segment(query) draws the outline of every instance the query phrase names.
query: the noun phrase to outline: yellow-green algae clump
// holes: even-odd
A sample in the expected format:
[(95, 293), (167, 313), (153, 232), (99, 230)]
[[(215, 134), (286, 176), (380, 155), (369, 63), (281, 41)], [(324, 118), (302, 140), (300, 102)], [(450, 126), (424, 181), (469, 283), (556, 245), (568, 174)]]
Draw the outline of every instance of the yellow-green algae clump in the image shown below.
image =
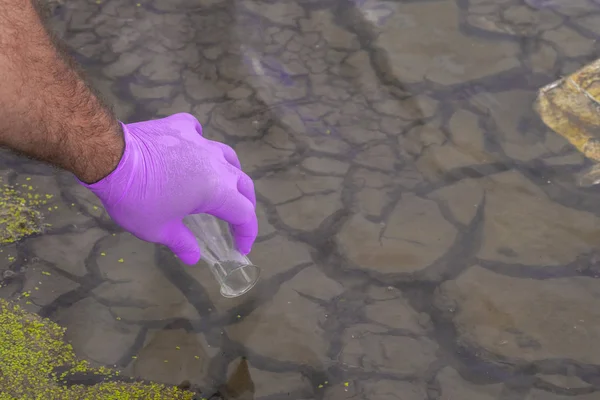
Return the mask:
[(13, 186), (4, 183), (0, 188), (0, 244), (6, 244), (15, 242), (27, 236), (35, 234), (41, 233), (44, 227), (42, 215), (39, 211), (38, 208), (46, 204), (47, 200), (43, 198), (40, 194), (34, 192), (34, 188), (29, 185), (22, 185), (22, 190), (17, 189)]
[[(86, 361), (78, 360), (71, 346), (64, 341), (64, 329), (53, 322), (23, 310), (20, 306), (0, 299), (0, 400), (8, 400), (51, 399), (55, 400), (100, 399), (105, 400), (142, 399), (156, 400), (160, 399), (187, 400), (193, 399), (193, 393), (181, 389), (160, 384), (137, 382), (120, 382), (113, 380), (119, 372), (106, 368), (92, 368)], [(68, 386), (63, 383), (63, 377), (78, 373), (82, 373), (105, 377), (106, 381), (90, 385), (74, 385)]]

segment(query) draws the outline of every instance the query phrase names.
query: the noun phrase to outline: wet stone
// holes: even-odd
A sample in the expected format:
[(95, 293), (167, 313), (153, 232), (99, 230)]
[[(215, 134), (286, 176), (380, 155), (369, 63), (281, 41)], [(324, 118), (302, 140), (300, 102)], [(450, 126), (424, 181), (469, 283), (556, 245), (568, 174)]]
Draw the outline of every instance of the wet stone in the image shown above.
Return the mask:
[(315, 266), (311, 266), (304, 269), (296, 275), (290, 283), (290, 287), (301, 294), (324, 301), (329, 301), (335, 297), (339, 296), (344, 290), (343, 286), (339, 283), (329, 278)]
[(528, 59), (527, 61), (529, 66), (534, 73), (556, 74), (556, 65), (558, 57), (557, 52), (552, 47), (548, 45), (542, 44), (537, 50), (527, 55)]
[(256, 170), (275, 166), (281, 163), (285, 163), (292, 155), (294, 151), (278, 149), (266, 143), (254, 142), (243, 142), (236, 145), (235, 149), (246, 172), (249, 174)]
[(597, 325), (600, 315), (597, 305), (600, 292), (595, 279), (584, 277), (538, 280), (507, 277), (474, 265), (455, 280), (444, 283), (436, 295), (436, 306), (444, 311), (455, 310), (452, 319), (457, 330), (459, 343), (475, 352), (481, 349), (500, 357), (528, 362), (545, 359), (570, 359), (580, 363), (600, 364), (600, 352), (593, 350), (600, 337), (600, 330)]
[(396, 293), (396, 298), (375, 301), (369, 304), (365, 308), (365, 314), (366, 318), (374, 322), (389, 328), (402, 330), (416, 334), (422, 334), (430, 327), (428, 321), (420, 317), (418, 312), (413, 309), (404, 298)]
[[(575, 260), (580, 254), (588, 252), (595, 248), (597, 243), (596, 239), (600, 233), (600, 221), (594, 214), (565, 207), (552, 201), (534, 184), (516, 172), (505, 172), (480, 181), (485, 188), (486, 194), (483, 235), (484, 240), (478, 256), (486, 260), (542, 267), (564, 265)], [(510, 249), (509, 254), (502, 249)]]
[(406, 120), (422, 120), (434, 116), (437, 110), (438, 102), (430, 97), (425, 95), (417, 95), (400, 101), (400, 108), (399, 113), (392, 114)]
[(556, 29), (547, 31), (542, 36), (542, 38), (547, 40), (554, 44), (566, 57), (578, 57), (588, 55), (593, 52), (596, 46), (594, 40), (584, 37), (571, 28), (564, 25)]
[(215, 127), (222, 130), (228, 134), (241, 137), (260, 137), (259, 133), (264, 134), (263, 130), (267, 129), (273, 116), (265, 106), (249, 99), (240, 99), (217, 105), (212, 113), (211, 126), (213, 123)]
[(186, 71), (182, 73), (183, 81), (183, 86), (187, 95), (196, 101), (202, 101), (217, 100), (220, 98), (224, 97), (225, 93), (232, 87), (221, 82), (216, 81), (216, 68), (212, 73), (200, 74), (194, 72)]
[(478, 385), (469, 382), (463, 379), (456, 370), (450, 367), (446, 367), (437, 374), (436, 379), (441, 389), (441, 399), (481, 400), (497, 400), (502, 392), (502, 385), (498, 384)]
[(287, 132), (289, 131), (278, 126), (273, 126), (269, 128), (269, 129), (263, 139), (267, 143), (277, 149), (288, 150), (292, 151), (296, 149), (296, 145), (292, 139), (291, 135)]
[[(0, 269), (3, 271), (9, 270), (11, 265), (15, 262), (18, 253), (16, 244), (5, 244), (0, 247)], [(8, 275), (12, 275), (9, 272)]]
[(303, 195), (326, 194), (339, 191), (343, 181), (341, 177), (321, 176), (317, 176), (306, 173), (298, 169), (292, 169), (281, 172), (278, 172), (257, 180), (255, 183), (256, 190), (262, 195), (275, 204), (279, 204), (300, 198)]
[(257, 98), (258, 98), (268, 105), (274, 104), (283, 101), (290, 101), (299, 100), (306, 97), (308, 89), (306, 78), (302, 77), (295, 78), (289, 77), (274, 77), (266, 75), (255, 77), (249, 77), (247, 80), (256, 93)]
[(577, 152), (572, 152), (574, 153), (562, 156), (558, 156), (548, 157), (543, 159), (544, 164), (551, 166), (578, 166), (583, 165), (585, 161), (585, 157), (581, 153)]
[(183, 318), (194, 319), (198, 318), (197, 312), (181, 292), (166, 277), (159, 269), (155, 260), (155, 245), (140, 240), (127, 233), (114, 236), (110, 236), (98, 246), (96, 261), (102, 277), (108, 280), (93, 290), (94, 295), (110, 306), (112, 312), (124, 320), (133, 321), (154, 321), (173, 318)]
[(380, 328), (369, 325), (356, 325), (346, 330), (342, 337), (343, 345), (339, 360), (348, 367), (359, 368), (367, 372), (375, 372), (393, 374), (423, 374), (436, 359), (437, 344), (424, 337), (413, 337), (390, 335)]
[(308, 231), (317, 229), (325, 220), (343, 207), (338, 193), (320, 195), (306, 195), (298, 199), (282, 205), (277, 206), (277, 211), (282, 222), (294, 229), (298, 229)]
[(485, 151), (485, 140), (483, 132), (479, 125), (479, 120), (478, 116), (467, 110), (457, 110), (452, 116), (449, 122), (449, 128), (452, 140), (462, 151), (472, 153)]
[[(356, 118), (356, 120), (345, 121), (344, 125), (342, 125), (334, 129), (342, 138), (351, 144), (358, 145), (363, 145), (370, 142), (380, 142), (385, 139), (385, 135), (377, 129), (372, 129), (368, 126), (370, 123), (364, 119)], [(359, 156), (364, 164), (378, 166), (382, 164), (384, 169), (389, 164), (389, 160), (394, 157), (391, 153), (389, 147), (379, 146), (372, 148), (376, 150), (367, 149)], [(326, 134), (332, 130), (326, 128), (325, 132)], [(382, 157), (383, 155), (384, 159), (380, 161), (377, 157)], [(338, 122), (331, 122), (332, 126)], [(355, 117), (349, 117), (346, 119), (352, 119)]]
[(501, 20), (500, 16), (496, 15), (476, 15), (472, 14), (467, 17), (467, 21), (471, 26), (480, 30), (486, 31), (491, 33), (508, 35), (515, 36), (522, 32), (522, 29), (518, 29), (520, 28), (514, 24), (505, 22)]
[(206, 58), (212, 61), (215, 61), (223, 54), (224, 50), (222, 47), (218, 46), (215, 46), (211, 47), (205, 47), (202, 53)]
[[(251, 381), (254, 388), (254, 398), (260, 398), (272, 396), (288, 396), (291, 398), (308, 398), (312, 397), (313, 388), (308, 380), (298, 373), (269, 371), (254, 365), (250, 362), (248, 366), (248, 370)], [(231, 378), (239, 364), (239, 360), (235, 360), (228, 368), (228, 377)], [(232, 386), (237, 389), (234, 381), (227, 385)]]
[(138, 99), (158, 99), (169, 98), (174, 90), (173, 86), (162, 85), (160, 86), (143, 86), (135, 83), (131, 83), (130, 86), (131, 93)]
[(349, 381), (339, 385), (331, 386), (326, 386), (324, 400), (343, 400), (347, 399), (362, 400), (422, 400), (428, 398), (423, 384), (408, 381), (384, 379), (379, 380), (375, 379), (357, 381)]
[(349, 167), (347, 163), (339, 161), (334, 159), (317, 157), (309, 157), (303, 161), (302, 165), (307, 169), (312, 172), (320, 174), (331, 175), (343, 176), (347, 171)]
[(580, 378), (574, 375), (539, 375), (539, 378), (543, 381), (548, 383), (552, 385), (567, 389), (580, 388), (587, 388), (591, 385)]
[(378, 145), (373, 147), (369, 148), (362, 152), (356, 157), (356, 161), (361, 165), (377, 169), (392, 171), (396, 162), (396, 157), (389, 145)]
[(288, 1), (278, 2), (277, 4), (273, 4), (265, 2), (253, 1), (243, 1), (241, 5), (248, 10), (267, 19), (272, 22), (278, 25), (288, 25), (294, 27), (296, 24), (296, 20), (304, 15), (304, 11), (302, 9), (296, 2)]
[(576, 24), (584, 28), (589, 31), (593, 32), (596, 36), (600, 35), (600, 29), (597, 25), (600, 23), (600, 19), (598, 15), (591, 14), (593, 15), (585, 15), (581, 17), (576, 20)]
[(179, 94), (175, 98), (171, 100), (169, 104), (159, 108), (157, 112), (161, 117), (165, 117), (169, 116), (173, 114), (185, 112), (190, 114), (192, 105), (188, 102), (183, 94)]
[(562, 18), (555, 13), (550, 9), (541, 9), (535, 10), (525, 5), (514, 5), (506, 8), (502, 13), (503, 17), (517, 28), (520, 33), (524, 33), (532, 36), (540, 32), (558, 27), (562, 22)]
[(361, 188), (367, 188), (382, 189), (387, 187), (393, 183), (393, 175), (379, 171), (375, 171), (363, 168), (358, 168), (353, 171), (352, 178), (352, 184), (353, 184)]
[(532, 389), (528, 395), (524, 400), (597, 400), (599, 395), (598, 392), (576, 396), (566, 395), (561, 395), (548, 392), (536, 389)]
[(108, 234), (98, 228), (91, 228), (85, 231), (74, 234), (47, 235), (37, 238), (30, 239), (29, 244), (37, 256), (44, 260), (54, 264), (58, 268), (68, 273), (78, 276), (83, 276), (87, 273), (86, 264), (86, 259), (93, 248), (100, 239)]
[(96, 218), (98, 218), (103, 222), (111, 224), (114, 224), (108, 215), (97, 196), (94, 195), (91, 191), (79, 184), (70, 185), (67, 190), (69, 194), (75, 201), (68, 206), (78, 208), (82, 212)]
[(211, 359), (218, 355), (219, 349), (210, 347), (203, 334), (195, 333), (180, 329), (172, 330), (152, 330), (147, 333), (143, 346), (133, 355), (125, 373), (131, 376), (141, 376), (149, 380), (171, 384), (178, 384), (185, 380), (197, 385), (206, 384), (209, 373), (209, 367)]
[[(262, 268), (261, 275), (261, 279), (267, 279), (276, 274), (283, 273), (298, 265), (312, 261), (310, 254), (311, 249), (305, 244), (288, 239), (281, 235), (276, 235), (268, 240), (255, 243), (249, 257), (256, 265)], [(277, 268), (272, 268), (273, 264)], [(272, 263), (276, 260), (275, 264)]]
[(447, 142), (448, 139), (443, 131), (437, 127), (428, 124), (426, 125), (422, 125), (416, 126), (408, 131), (406, 135), (398, 135), (398, 143), (401, 148), (408, 153), (414, 156), (420, 156), (425, 148), (435, 145), (441, 145)]
[(226, 93), (229, 98), (236, 99), (243, 99), (248, 97), (253, 94), (253, 90), (245, 85), (243, 85), (230, 90)]
[(378, 381), (373, 381), (369, 380), (362, 385), (364, 387), (363, 391), (366, 395), (363, 399), (374, 400), (421, 400), (427, 398), (427, 395), (423, 386), (416, 383), (405, 381), (382, 380)]
[(549, 150), (540, 139), (541, 135), (536, 129), (527, 128), (534, 125), (538, 119), (531, 105), (535, 98), (535, 91), (514, 90), (492, 94), (484, 93), (474, 95), (472, 101), (491, 114), (496, 125), (500, 136), (500, 143), (507, 156), (522, 161), (530, 161), (539, 157)]
[(115, 316), (106, 308), (92, 298), (86, 298), (67, 308), (60, 309), (53, 317), (56, 322), (67, 329), (65, 339), (71, 343), (77, 355), (85, 359), (104, 365), (112, 365), (117, 363), (135, 341), (140, 330), (137, 326), (126, 324), (122, 321), (117, 320)]
[[(225, 329), (231, 339), (244, 345), (257, 354), (280, 361), (319, 367), (326, 363), (329, 344), (326, 334), (322, 327), (326, 319), (326, 311), (315, 302), (302, 295), (302, 293), (311, 293), (317, 281), (323, 287), (335, 287), (337, 283), (331, 282), (324, 274), (315, 272), (319, 276), (315, 276), (313, 280), (307, 280), (301, 276), (297, 279), (293, 278), (282, 285), (272, 300), (256, 309), (238, 323), (229, 326)], [(337, 293), (333, 292), (326, 295), (331, 297)]]
[(470, 179), (464, 179), (455, 184), (444, 187), (431, 193), (428, 197), (432, 199), (440, 202), (450, 211), (453, 218), (458, 222), (465, 225), (469, 224), (475, 216), (483, 199), (484, 190), (480, 183), (476, 180)]
[[(323, 400), (334, 400), (367, 399), (359, 394), (360, 387), (359, 389), (356, 384), (354, 384), (350, 385), (350, 381), (338, 384), (319, 384), (317, 387), (318, 394), (319, 393), (324, 390)], [(345, 386), (347, 383), (347, 387)]]
[(525, 0), (526, 4), (535, 9), (541, 9), (550, 6), (551, 10), (558, 14), (573, 17), (578, 17), (588, 15), (597, 10), (597, 4), (595, 1), (581, 0), (573, 0), (566, 3), (554, 0), (546, 3), (542, 2), (539, 0)]
[(104, 79), (99, 76), (94, 74), (87, 78), (91, 86), (97, 90), (106, 103), (111, 105), (114, 110), (116, 116), (119, 120), (128, 122), (130, 116), (135, 106), (129, 101), (124, 100), (122, 97), (117, 96), (116, 91), (115, 82), (108, 79)]
[(456, 229), (444, 219), (437, 205), (433, 201), (420, 198), (413, 195), (407, 195), (398, 202), (388, 221), (382, 224), (371, 223), (359, 215), (353, 216), (345, 225), (338, 236), (338, 241), (345, 255), (359, 267), (383, 273), (406, 273), (419, 271), (432, 263), (443, 255), (453, 243), (456, 235)]
[(126, 26), (119, 30), (119, 35), (114, 40), (109, 43), (110, 47), (113, 52), (118, 54), (127, 53), (132, 50), (134, 46), (136, 41), (144, 34), (145, 29), (140, 29), (140, 25), (136, 26)]
[(303, 32), (313, 32), (320, 33), (322, 37), (331, 48), (344, 49), (357, 49), (359, 44), (355, 35), (339, 27), (332, 12), (328, 10), (323, 10), (319, 11), (314, 11), (310, 14), (310, 18), (300, 20), (300, 27)]
[[(399, 5), (395, 14), (389, 17), (383, 26), (383, 31), (378, 37), (375, 43), (390, 58), (389, 62), (394, 77), (405, 83), (415, 83), (426, 79), (444, 85), (456, 84), (499, 73), (519, 66), (518, 58), (519, 48), (516, 43), (484, 40), (476, 37), (463, 35), (459, 27), (459, 9), (455, 2), (431, 3), (412, 2)], [(422, 51), (423, 37), (428, 37), (428, 45), (443, 50), (432, 57)]]
[(350, 150), (350, 146), (345, 142), (335, 138), (330, 137), (324, 134), (320, 136), (308, 137), (304, 138), (308, 143), (311, 149), (319, 152), (331, 154), (347, 154)]
[(436, 180), (441, 178), (446, 173), (455, 169), (484, 164), (496, 161), (496, 158), (486, 153), (466, 149), (451, 143), (447, 143), (443, 145), (434, 144), (424, 150), (423, 154), (416, 163), (418, 169), (423, 175), (431, 180)]
[(26, 294), (22, 301), (25, 303), (30, 302), (37, 307), (43, 307), (53, 302), (58, 297), (79, 287), (77, 283), (44, 266), (43, 264), (34, 263), (28, 266), (25, 273), (25, 281), (23, 287), (22, 292)]
[(215, 140), (216, 139), (210, 136), (214, 135), (221, 135), (221, 133), (211, 129), (206, 129), (207, 125), (206, 125), (210, 118), (212, 111), (215, 107), (215, 104), (211, 103), (203, 103), (195, 105), (192, 109), (192, 113), (198, 120), (204, 128), (203, 133), (204, 136), (211, 140)]
[(380, 216), (383, 208), (392, 200), (386, 190), (381, 190), (370, 188), (365, 188), (356, 193), (356, 198), (360, 212), (364, 215), (369, 216)]
[[(176, 63), (173, 58), (174, 55), (162, 49), (162, 51), (152, 55), (148, 62), (145, 63), (139, 70), (140, 74), (148, 79), (158, 83), (159, 82), (174, 82), (180, 79), (182, 66)], [(145, 94), (144, 98), (155, 98), (150, 95), (152, 89), (145, 90), (142, 88), (138, 88), (139, 92)]]

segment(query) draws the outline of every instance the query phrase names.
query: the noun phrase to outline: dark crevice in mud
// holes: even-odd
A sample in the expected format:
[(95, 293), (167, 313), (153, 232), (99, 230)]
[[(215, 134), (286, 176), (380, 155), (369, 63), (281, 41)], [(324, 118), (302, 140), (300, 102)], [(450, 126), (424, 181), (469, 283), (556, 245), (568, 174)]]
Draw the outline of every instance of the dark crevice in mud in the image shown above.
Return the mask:
[(582, 276), (596, 278), (600, 278), (600, 256), (596, 251), (588, 254), (583, 254), (579, 256), (572, 262), (565, 265), (525, 265), (517, 263), (513, 264), (506, 262), (492, 261), (477, 259), (476, 263), (485, 268), (496, 273), (512, 277), (524, 279), (535, 279), (539, 280), (563, 278)]
[(50, 303), (42, 307), (38, 312), (41, 317), (50, 318), (60, 309), (67, 309), (76, 303), (88, 297), (93, 289), (98, 286), (98, 283), (89, 283), (71, 291), (62, 294)]
[(136, 356), (143, 347), (145, 343), (148, 333), (148, 328), (142, 328), (137, 335), (132, 345), (122, 354), (120, 358), (116, 363), (117, 366), (123, 368), (130, 364), (135, 356)]

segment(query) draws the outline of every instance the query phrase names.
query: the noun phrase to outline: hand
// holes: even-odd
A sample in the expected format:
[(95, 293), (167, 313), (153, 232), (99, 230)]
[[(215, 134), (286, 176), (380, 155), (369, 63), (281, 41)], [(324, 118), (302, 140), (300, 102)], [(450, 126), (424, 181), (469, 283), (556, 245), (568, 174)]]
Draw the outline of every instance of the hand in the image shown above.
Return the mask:
[(229, 223), (237, 246), (241, 253), (248, 254), (256, 237), (258, 228), (255, 210), (256, 201), (253, 182), (242, 170), (237, 156), (233, 149), (224, 144), (206, 139), (202, 135), (202, 126), (191, 114), (181, 113), (162, 119), (123, 125), (125, 144), (125, 151), (116, 169), (97, 183), (84, 185), (97, 195), (113, 220), (140, 239), (166, 245), (186, 264), (196, 264), (200, 259), (200, 250), (196, 238), (181, 220), (189, 214), (202, 213), (211, 214)]

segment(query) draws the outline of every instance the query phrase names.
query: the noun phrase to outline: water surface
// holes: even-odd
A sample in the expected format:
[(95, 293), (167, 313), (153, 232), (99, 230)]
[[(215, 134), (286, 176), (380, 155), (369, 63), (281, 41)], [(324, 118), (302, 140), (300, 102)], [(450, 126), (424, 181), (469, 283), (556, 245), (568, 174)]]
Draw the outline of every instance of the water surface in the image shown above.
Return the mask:
[(113, 224), (93, 196), (67, 174), (3, 153), (2, 177), (13, 185), (31, 185), (51, 197), (45, 210), (48, 232), (2, 248), (0, 268), (11, 271), (0, 296), (15, 299), (29, 292), (26, 307), (63, 325), (77, 353), (95, 363), (122, 368), (125, 374), (177, 385), (185, 380), (209, 392), (222, 386), (242, 356), (247, 358), (254, 399), (474, 400), (594, 400), (600, 398), (600, 284), (600, 202), (598, 190), (577, 188), (573, 175), (590, 164), (562, 138), (545, 128), (532, 109), (537, 89), (597, 58), (600, 8), (594, 1), (445, 0), (433, 1), (327, 0), (178, 0), (102, 1), (66, 0), (52, 20), (95, 85), (126, 123), (189, 111), (201, 121), (206, 136), (232, 145), (256, 184), (261, 232), (250, 258), (263, 269), (261, 282), (247, 295), (236, 300), (223, 299), (207, 268), (183, 266), (168, 250), (139, 241)]

